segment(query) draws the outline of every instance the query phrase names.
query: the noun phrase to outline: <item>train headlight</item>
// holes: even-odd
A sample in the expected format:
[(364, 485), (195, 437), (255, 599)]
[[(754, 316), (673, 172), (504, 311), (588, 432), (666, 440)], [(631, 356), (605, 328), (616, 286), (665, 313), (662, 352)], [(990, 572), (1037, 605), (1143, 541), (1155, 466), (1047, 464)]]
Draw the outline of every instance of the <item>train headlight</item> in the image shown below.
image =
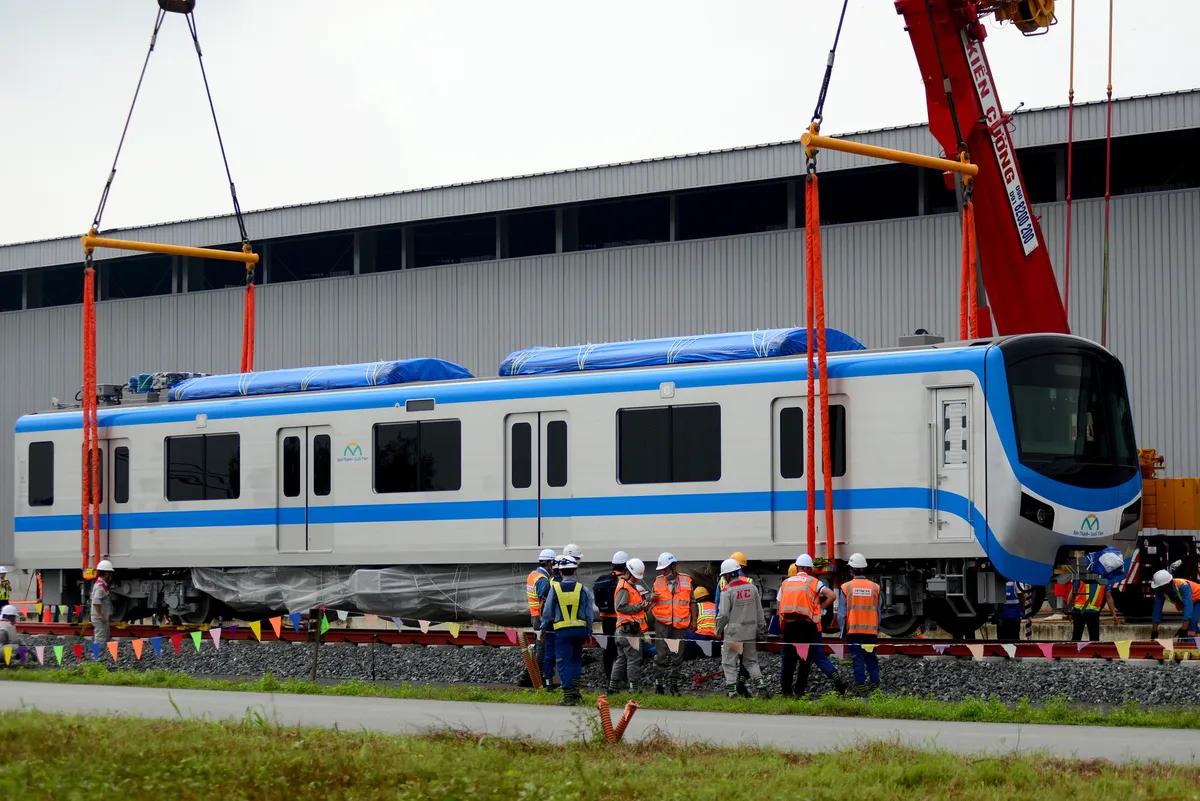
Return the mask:
[(1054, 519), (1054, 511), (1052, 507), (1022, 492), (1020, 513), (1022, 517), (1047, 529), (1053, 529)]
[(1137, 524), (1140, 518), (1141, 506), (1141, 498), (1123, 510), (1120, 521), (1120, 531), (1132, 525)]

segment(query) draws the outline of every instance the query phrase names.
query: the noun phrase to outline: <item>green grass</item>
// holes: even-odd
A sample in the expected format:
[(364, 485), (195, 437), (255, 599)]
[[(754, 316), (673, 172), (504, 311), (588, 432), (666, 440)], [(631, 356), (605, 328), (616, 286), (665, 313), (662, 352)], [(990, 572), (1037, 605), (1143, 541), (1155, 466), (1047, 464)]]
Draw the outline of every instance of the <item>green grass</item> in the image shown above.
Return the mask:
[[(994, 698), (947, 702), (913, 696), (888, 696), (877, 694), (868, 699), (844, 698), (831, 694), (812, 700), (774, 698), (766, 701), (690, 695), (677, 697), (637, 694), (638, 703), (641, 707), (655, 709), (949, 721), (964, 721), (1200, 729), (1200, 707), (1146, 708), (1131, 702), (1106, 709), (1080, 708), (1061, 698), (1036, 706), (1026, 701), (1010, 706)], [(258, 680), (244, 681), (201, 678), (165, 670), (109, 670), (102, 665), (94, 664), (83, 667), (53, 670), (20, 670), (0, 671), (0, 680), (190, 689), (504, 703), (553, 704), (561, 697), (556, 693), (481, 688), (464, 685), (441, 687), (404, 685), (392, 686), (353, 681), (326, 686), (296, 679), (278, 680), (268, 673)], [(631, 696), (623, 694), (611, 698), (613, 708), (621, 706)], [(596, 694), (585, 695), (585, 706), (594, 707)]]
[(1010, 799), (1018, 797), (1143, 799), (1194, 797), (1200, 768), (1153, 764), (1116, 766), (1100, 761), (1073, 761), (1030, 756), (976, 757), (915, 751), (884, 742), (817, 755), (796, 755), (749, 748), (735, 750), (693, 745), (681, 746), (663, 739), (613, 746), (605, 743), (554, 745), (452, 732), (407, 737), (278, 727), (258, 716), (238, 722), (146, 721), (133, 718), (70, 717), (33, 712), (0, 713), (0, 740), (4, 745), (4, 768), (0, 773), (0, 798), (223, 799), (437, 799), (653, 799), (657, 801), (747, 798), (833, 798)]

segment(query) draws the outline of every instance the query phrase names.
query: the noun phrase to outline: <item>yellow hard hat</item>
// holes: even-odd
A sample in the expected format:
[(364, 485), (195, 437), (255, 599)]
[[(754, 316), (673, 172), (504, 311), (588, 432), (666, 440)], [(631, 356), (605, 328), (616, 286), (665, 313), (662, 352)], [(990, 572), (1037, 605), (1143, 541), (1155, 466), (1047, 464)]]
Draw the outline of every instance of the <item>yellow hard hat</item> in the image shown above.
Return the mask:
[(744, 553), (740, 552), (733, 552), (729, 558), (735, 560), (740, 566), (745, 567), (747, 563), (747, 559)]
[(798, 567), (794, 564), (791, 564), (788, 569), (788, 576), (793, 577), (797, 575), (798, 571)]
[(699, 586), (694, 589), (693, 595), (693, 599), (698, 601), (699, 600), (711, 597), (709, 592), (704, 586)]

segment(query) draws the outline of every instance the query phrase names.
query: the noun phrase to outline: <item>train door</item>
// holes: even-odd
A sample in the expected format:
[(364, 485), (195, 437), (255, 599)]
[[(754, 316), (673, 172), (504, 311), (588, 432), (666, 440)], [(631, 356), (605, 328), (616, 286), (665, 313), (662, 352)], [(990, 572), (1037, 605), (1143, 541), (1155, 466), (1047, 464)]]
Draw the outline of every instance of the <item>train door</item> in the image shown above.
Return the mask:
[(932, 503), (931, 519), (936, 540), (963, 540), (972, 539), (976, 513), (973, 507), (973, 417), (971, 409), (971, 387), (954, 387), (935, 389), (931, 447)]
[(806, 413), (806, 396), (775, 399), (772, 405), (772, 493), (771, 498), (773, 542), (777, 544), (807, 544), (806, 498), (805, 459), (804, 449), (806, 441), (805, 417)]
[(570, 509), (565, 502), (571, 495), (569, 480), (568, 415), (564, 412), (510, 414), (505, 421), (505, 469), (504, 528), (505, 546), (511, 548), (536, 548), (561, 546), (570, 542)]
[(100, 463), (107, 466), (102, 472), (107, 475), (107, 480), (102, 479), (101, 485), (104, 489), (104, 496), (101, 505), (101, 511), (105, 514), (107, 543), (104, 548), (104, 553), (110, 556), (127, 557), (131, 552), (132, 529), (121, 524), (121, 513), (128, 510), (130, 494), (130, 443), (128, 439), (112, 439), (103, 441), (104, 455)]
[[(107, 484), (110, 472), (105, 459), (111, 453), (110, 440), (100, 440), (97, 447), (98, 451), (98, 473), (97, 477), (99, 497), (98, 510), (100, 519), (96, 523), (100, 533), (99, 554), (95, 557), (97, 561), (112, 554), (110, 540), (108, 504), (110, 500), (111, 491)], [(82, 470), (86, 471), (89, 466), (83, 458)], [(88, 510), (92, 509), (89, 500)], [(91, 490), (95, 493), (96, 489)]]
[(332, 522), (322, 511), (331, 506), (332, 490), (330, 430), (327, 426), (280, 428), (277, 437), (277, 550), (282, 553), (327, 552), (332, 550)]

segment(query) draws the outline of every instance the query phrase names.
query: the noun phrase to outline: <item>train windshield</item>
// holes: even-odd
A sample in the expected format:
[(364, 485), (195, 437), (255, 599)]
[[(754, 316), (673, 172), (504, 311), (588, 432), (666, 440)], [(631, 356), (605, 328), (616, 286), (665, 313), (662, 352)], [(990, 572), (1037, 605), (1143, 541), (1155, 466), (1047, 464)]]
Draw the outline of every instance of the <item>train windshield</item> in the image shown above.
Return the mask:
[(1107, 352), (1082, 343), (1056, 346), (1048, 351), (1043, 340), (1021, 342), (1022, 347), (1004, 349), (1020, 462), (1040, 474), (1071, 485), (1088, 488), (1103, 488), (1121, 485), (1138, 474), (1139, 466), (1123, 370), (1119, 362)]

